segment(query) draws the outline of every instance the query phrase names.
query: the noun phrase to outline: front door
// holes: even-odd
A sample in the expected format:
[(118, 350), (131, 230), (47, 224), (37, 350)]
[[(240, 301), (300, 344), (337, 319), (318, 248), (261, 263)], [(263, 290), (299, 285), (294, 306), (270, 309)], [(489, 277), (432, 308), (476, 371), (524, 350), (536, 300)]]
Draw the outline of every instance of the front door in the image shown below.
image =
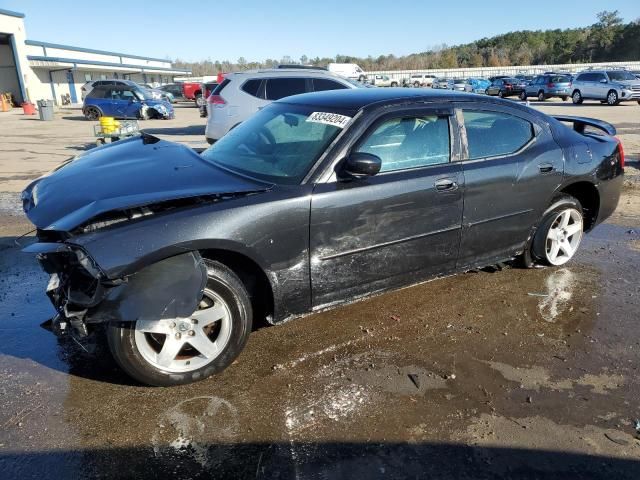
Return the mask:
[(458, 269), (486, 265), (511, 256), (523, 247), (534, 223), (540, 218), (552, 195), (562, 180), (564, 166), (563, 155), (546, 126), (538, 125), (527, 115), (507, 107), (478, 104), (463, 104), (462, 108), (463, 128), (468, 146), (467, 159), (462, 161), (465, 183), (465, 200), (461, 246), (459, 256)]
[(313, 307), (317, 308), (369, 293), (412, 283), (450, 271), (455, 267), (459, 244), (463, 201), (463, 178), (460, 162), (451, 162), (451, 117), (431, 109), (426, 108), (387, 115), (378, 119), (352, 148), (350, 152), (364, 152), (378, 155), (382, 161), (381, 171), (377, 175), (359, 179), (333, 181), (316, 185), (312, 198), (310, 229), (310, 257)]

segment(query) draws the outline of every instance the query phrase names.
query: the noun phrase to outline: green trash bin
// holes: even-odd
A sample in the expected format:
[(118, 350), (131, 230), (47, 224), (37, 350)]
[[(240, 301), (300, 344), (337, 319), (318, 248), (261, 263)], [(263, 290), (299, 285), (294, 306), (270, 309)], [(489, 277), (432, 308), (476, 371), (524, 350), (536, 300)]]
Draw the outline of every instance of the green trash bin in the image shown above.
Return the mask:
[(45, 121), (50, 121), (54, 120), (54, 104), (53, 100), (38, 100), (37, 103), (39, 112), (39, 116), (40, 120)]

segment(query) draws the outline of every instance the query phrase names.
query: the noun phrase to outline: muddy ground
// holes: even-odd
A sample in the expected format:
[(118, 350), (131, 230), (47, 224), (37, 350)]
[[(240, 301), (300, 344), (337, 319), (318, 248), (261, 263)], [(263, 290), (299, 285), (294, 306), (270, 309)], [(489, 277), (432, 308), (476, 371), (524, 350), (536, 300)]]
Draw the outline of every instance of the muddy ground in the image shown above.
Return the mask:
[[(559, 102), (531, 103), (549, 113), (576, 114), (604, 119), (617, 125), (628, 155), (624, 195), (614, 216), (587, 236), (578, 257), (566, 268), (530, 270), (508, 269), (468, 273), (409, 288), (274, 327), (257, 329), (237, 362), (217, 377), (189, 386), (166, 389), (141, 387), (127, 380), (102, 351), (88, 352), (71, 341), (60, 341), (39, 326), (54, 313), (43, 292), (47, 278), (29, 255), (21, 254), (13, 241), (31, 228), (21, 216), (17, 192), (31, 179), (91, 142), (89, 123), (73, 119), (77, 112), (59, 114), (56, 122), (44, 124), (16, 115), (0, 117), (0, 382), (0, 478), (281, 478), (285, 479), (384, 478), (577, 478), (636, 479), (640, 477), (640, 444), (634, 423), (640, 416), (640, 381), (637, 376), (640, 345), (640, 190), (638, 163), (640, 152), (640, 106), (633, 104), (613, 108), (594, 105), (577, 107)], [(203, 122), (194, 109), (180, 108), (175, 122), (146, 122), (161, 134), (200, 147)]]

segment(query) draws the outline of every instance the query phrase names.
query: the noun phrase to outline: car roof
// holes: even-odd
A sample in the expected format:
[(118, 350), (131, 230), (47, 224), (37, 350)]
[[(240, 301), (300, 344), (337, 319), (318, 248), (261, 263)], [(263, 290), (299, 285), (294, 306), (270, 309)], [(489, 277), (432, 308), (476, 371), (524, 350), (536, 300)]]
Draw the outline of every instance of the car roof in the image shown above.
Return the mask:
[(481, 98), (468, 93), (456, 93), (444, 90), (393, 88), (367, 88), (361, 89), (331, 90), (297, 95), (280, 100), (275, 103), (299, 104), (303, 105), (358, 110), (369, 105), (382, 102), (395, 103), (400, 103), (407, 100), (438, 102), (444, 102), (468, 99), (472, 98), (476, 99)]
[(305, 77), (314, 76), (329, 77), (343, 80), (347, 80), (343, 77), (329, 71), (320, 69), (316, 70), (312, 69), (288, 68), (281, 68), (277, 69), (263, 69), (251, 70), (229, 73), (226, 78), (238, 77), (239, 78), (249, 77), (253, 78), (274, 77), (298, 77), (296, 76)]

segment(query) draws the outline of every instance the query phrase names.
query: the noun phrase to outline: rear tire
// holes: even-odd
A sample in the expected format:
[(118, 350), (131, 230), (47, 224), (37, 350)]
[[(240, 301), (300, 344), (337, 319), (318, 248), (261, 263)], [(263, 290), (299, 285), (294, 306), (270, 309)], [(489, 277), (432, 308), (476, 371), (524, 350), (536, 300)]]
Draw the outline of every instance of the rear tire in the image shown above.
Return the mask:
[(499, 90), (498, 93), (498, 97), (500, 98), (504, 98), (504, 94), (502, 90)]
[(84, 110), (84, 114), (87, 120), (94, 121), (99, 119), (102, 115), (101, 111), (98, 108), (90, 106)]
[(543, 102), (546, 100), (546, 95), (545, 97), (544, 91), (540, 91), (537, 97), (538, 101)]
[(584, 226), (582, 206), (576, 198), (563, 194), (555, 199), (543, 215), (542, 220), (534, 235), (531, 247), (531, 258), (534, 264), (557, 266), (563, 265), (573, 258), (579, 247), (582, 239)]
[(575, 90), (572, 95), (572, 100), (573, 104), (582, 104), (584, 99), (583, 98), (580, 91), (579, 90)]
[(519, 96), (520, 100), (525, 101), (527, 100), (527, 96), (525, 91), (521, 92)]
[(397, 87), (398, 85), (398, 83), (396, 82), (391, 82), (390, 86), (393, 87)]
[[(205, 259), (208, 278), (200, 308), (192, 315), (192, 319), (172, 319), (153, 321), (110, 322), (107, 329), (107, 340), (114, 359), (125, 372), (141, 383), (153, 386), (171, 386), (191, 383), (206, 378), (223, 370), (233, 362), (244, 348), (251, 331), (253, 313), (249, 295), (244, 285), (233, 271), (221, 263)], [(181, 343), (163, 360), (162, 355), (168, 341)], [(220, 316), (216, 321), (206, 320), (210, 308), (212, 317)], [(201, 320), (193, 319), (199, 312)]]
[(204, 106), (204, 100), (202, 94), (196, 94), (194, 98), (195, 103), (196, 107), (200, 108), (203, 104)]

